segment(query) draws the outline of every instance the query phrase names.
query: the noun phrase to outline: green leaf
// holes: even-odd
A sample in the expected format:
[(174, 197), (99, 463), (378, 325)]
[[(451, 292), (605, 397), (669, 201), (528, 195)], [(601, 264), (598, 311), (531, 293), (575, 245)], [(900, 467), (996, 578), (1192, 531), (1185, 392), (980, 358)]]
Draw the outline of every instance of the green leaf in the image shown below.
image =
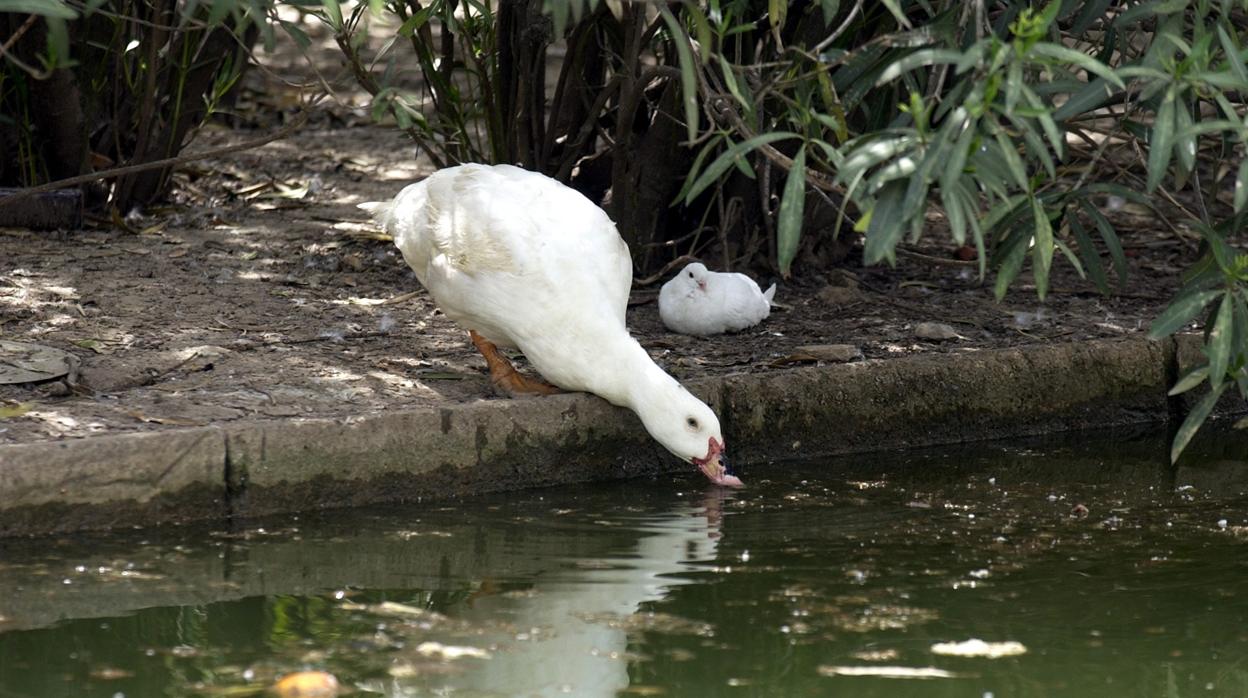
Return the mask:
[(965, 211), (960, 200), (953, 189), (941, 186), (940, 193), (942, 203), (953, 239), (960, 246), (965, 243), (966, 228), (967, 224)]
[(301, 49), (306, 50), (310, 45), (311, 41), (307, 34), (296, 24), (292, 22), (284, 20), (279, 20), (281, 26), (284, 30), (295, 42)]
[(1248, 159), (1244, 159), (1239, 168), (1233, 196), (1233, 201), (1234, 211), (1237, 215), (1243, 211), (1246, 203), (1248, 203)]
[(1225, 382), (1212, 388), (1210, 392), (1195, 405), (1177, 431), (1171, 449), (1171, 462), (1175, 463), (1184, 449), (1211, 412), (1224, 391), (1231, 383)]
[(1038, 199), (1033, 197), (1031, 200), (1035, 225), (1033, 251), (1033, 273), (1038, 297), (1043, 300), (1047, 294), (1048, 280), (1054, 249), (1054, 239), (1050, 220), (1043, 206)]
[(659, 4), (659, 10), (670, 32), (677, 51), (680, 67), (683, 100), (688, 140), (693, 141), (697, 139), (699, 120), (697, 85), (696, 77), (694, 72), (696, 68), (688, 38), (677, 20), (665, 4)]
[(570, 4), (569, 0), (544, 0), (543, 5), (543, 11), (551, 16), (555, 37), (563, 37), (565, 32), (570, 11)]
[(709, 61), (711, 54), (715, 53), (712, 38), (712, 29), (708, 20), (697, 4), (687, 3), (682, 6), (687, 14), (692, 18), (697, 41), (700, 49), (699, 53), (701, 62), (705, 64)]
[(1032, 237), (1018, 230), (1007, 239), (1008, 250), (997, 271), (997, 277), (994, 287), (994, 295), (998, 301), (1003, 299), (1010, 285), (1019, 274), (1027, 249), (1026, 241)]
[(432, 6), (424, 8), (408, 17), (399, 28), (397, 32), (401, 36), (410, 38), (418, 29), (427, 23), (432, 12)]
[(1102, 78), (1092, 80), (1084, 87), (1072, 95), (1065, 103), (1054, 111), (1052, 115), (1055, 120), (1062, 121), (1078, 116), (1101, 107), (1114, 93), (1110, 86), (1108, 81)]
[(1076, 35), (1083, 34), (1097, 19), (1104, 19), (1106, 24), (1108, 24), (1106, 12), (1112, 0), (1089, 0), (1083, 3), (1078, 14), (1072, 23), (1071, 32)]
[(777, 250), (780, 273), (786, 279), (790, 277), (790, 266), (797, 252), (802, 226), (805, 195), (806, 164), (806, 145), (802, 144), (793, 160), (793, 164), (789, 171), (779, 209), (777, 227)]
[(1171, 156), (1176, 104), (1174, 92), (1169, 90), (1157, 111), (1152, 131), (1150, 131), (1146, 191), (1150, 193), (1154, 192), (1166, 174)]
[(1175, 127), (1175, 152), (1179, 166), (1180, 179), (1178, 186), (1182, 188), (1195, 167), (1197, 145), (1195, 136), (1192, 135), (1193, 127), (1192, 118), (1185, 104), (1176, 102), (1175, 109), (1176, 122)]
[(780, 32), (784, 25), (787, 14), (788, 3), (787, 0), (769, 0), (769, 5), (768, 16), (771, 27), (778, 40)]
[(895, 156), (914, 145), (918, 141), (912, 134), (893, 138), (878, 138), (867, 141), (865, 145), (856, 145), (850, 152), (850, 156), (846, 159), (838, 173), (838, 179), (843, 182), (859, 177), (868, 169)]
[(1169, 396), (1176, 396), (1192, 389), (1196, 387), (1206, 379), (1209, 373), (1209, 367), (1207, 364), (1193, 368), (1188, 372), (1172, 387), (1168, 393)]
[(926, 49), (920, 49), (888, 65), (875, 80), (875, 87), (891, 81), (912, 70), (937, 64), (958, 64), (965, 56), (960, 52), (945, 49), (930, 48)]
[(1053, 117), (1035, 92), (1024, 84), (1021, 89), (1030, 107), (1037, 110), (1036, 118), (1039, 122), (1059, 160), (1064, 158), (1065, 146), (1065, 139)]
[(836, 15), (839, 10), (839, 0), (820, 0), (820, 4), (824, 21), (825, 27), (831, 24)]
[(1078, 51), (1058, 44), (1046, 42), (1040, 42), (1031, 48), (1032, 53), (1051, 58), (1060, 62), (1076, 66), (1107, 81), (1121, 89), (1125, 89), (1125, 84), (1112, 69), (1094, 58)]
[(78, 18), (78, 13), (61, 0), (0, 0), (0, 13), (29, 14), (69, 20)]
[(1055, 238), (1054, 243), (1068, 261), (1075, 269), (1082, 279), (1087, 277), (1083, 266), (1079, 258), (1069, 246), (1060, 239)]
[(1029, 182), (1026, 170), (1014, 143), (1008, 138), (1003, 130), (996, 130), (995, 137), (1002, 156), (1003, 156), (1009, 172), (1020, 189), (1024, 191), (1030, 190)]
[(1163, 313), (1153, 321), (1148, 337), (1152, 339), (1160, 339), (1171, 334), (1187, 325), (1211, 301), (1223, 293), (1222, 291), (1215, 290), (1182, 294), (1175, 298)]
[(748, 115), (753, 113), (753, 105), (744, 95), (736, 79), (736, 76), (731, 66), (722, 54), (716, 53), (717, 57), (721, 65), (723, 79), (726, 85), (733, 96), (742, 106)]
[(709, 186), (713, 183), (737, 161), (749, 152), (762, 145), (785, 139), (798, 137), (798, 134), (787, 132), (773, 132), (759, 135), (742, 142), (733, 144), (717, 157), (697, 179), (685, 197), (686, 204), (690, 202)]
[(905, 222), (902, 216), (902, 201), (907, 188), (907, 181), (898, 179), (891, 181), (882, 188), (871, 211), (870, 223), (867, 229), (864, 250), (864, 258), (867, 264), (875, 264), (887, 259), (891, 264), (895, 258), (895, 249), (902, 236)]
[(1222, 24), (1218, 24), (1217, 29), (1218, 37), (1227, 58), (1227, 65), (1232, 70), (1239, 81), (1248, 84), (1248, 70), (1240, 56), (1240, 51), (1234, 40), (1226, 31)]
[(941, 177), (941, 188), (950, 188), (961, 179), (972, 144), (974, 138), (978, 129), (978, 120), (970, 119), (965, 122), (955, 142)]
[(1066, 219), (1078, 245), (1078, 252), (1090, 277), (1102, 294), (1108, 294), (1110, 289), (1104, 266), (1090, 236), (1076, 215), (1072, 213), (1067, 215)]
[(327, 21), (332, 29), (336, 32), (343, 31), (343, 21), (340, 4), (337, 0), (322, 0), (322, 5), (325, 11)]
[(677, 195), (671, 205), (674, 206), (683, 201), (697, 179), (703, 163), (705, 159), (709, 154), (725, 137), (722, 133), (711, 137), (700, 150), (694, 160), (688, 172), (684, 185), (681, 190)]
[(1234, 294), (1230, 291), (1226, 291), (1209, 333), (1207, 341), (1207, 352), (1210, 367), (1209, 376), (1212, 385), (1216, 387), (1225, 379), (1232, 352), (1231, 341), (1233, 334), (1233, 321), (1232, 312), (1234, 300)]

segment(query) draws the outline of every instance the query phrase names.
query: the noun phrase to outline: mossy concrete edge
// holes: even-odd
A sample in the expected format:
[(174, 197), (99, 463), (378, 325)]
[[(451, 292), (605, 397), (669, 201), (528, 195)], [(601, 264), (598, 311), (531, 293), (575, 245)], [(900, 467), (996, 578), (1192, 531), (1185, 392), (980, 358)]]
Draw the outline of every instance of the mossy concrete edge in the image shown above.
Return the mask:
[[(661, 451), (631, 413), (582, 393), (539, 398), (500, 400), (328, 419), (239, 422), (207, 427), (0, 446), (0, 537), (258, 515), (385, 502), (412, 502), (484, 492), (663, 473), (686, 467)], [(720, 413), (731, 455), (749, 471), (776, 460), (954, 443), (1087, 428), (1173, 420), (1183, 415), (1192, 399), (1167, 397), (1168, 385), (1200, 357), (1198, 336), (1175, 339), (1100, 341), (914, 357), (702, 379), (688, 385)]]

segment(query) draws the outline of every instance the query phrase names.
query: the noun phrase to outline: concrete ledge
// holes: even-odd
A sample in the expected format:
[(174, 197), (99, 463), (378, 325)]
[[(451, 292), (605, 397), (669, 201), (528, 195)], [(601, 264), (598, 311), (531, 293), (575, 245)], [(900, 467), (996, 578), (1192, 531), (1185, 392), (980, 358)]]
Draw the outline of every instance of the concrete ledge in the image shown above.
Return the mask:
[[(654, 444), (631, 413), (582, 393), (541, 398), (497, 400), (329, 420), (267, 421), (0, 447), (0, 535), (17, 535), (255, 515), (384, 502), (399, 502), (582, 481), (625, 478), (686, 468)], [(689, 386), (720, 413), (731, 455), (749, 472), (772, 460), (952, 443), (1093, 427), (1162, 422), (1182, 416), (1190, 400), (1167, 398), (1166, 391), (1180, 371), (1199, 359), (1197, 336), (1157, 342), (1136, 339), (916, 357), (700, 380)], [(1227, 400), (1224, 409), (1242, 409), (1242, 402)]]
[(225, 511), (226, 489), (222, 471), (226, 451), (221, 429), (209, 427), (147, 433), (126, 434), (53, 442), (41, 442), (0, 447), (0, 535), (57, 532), (219, 516)]

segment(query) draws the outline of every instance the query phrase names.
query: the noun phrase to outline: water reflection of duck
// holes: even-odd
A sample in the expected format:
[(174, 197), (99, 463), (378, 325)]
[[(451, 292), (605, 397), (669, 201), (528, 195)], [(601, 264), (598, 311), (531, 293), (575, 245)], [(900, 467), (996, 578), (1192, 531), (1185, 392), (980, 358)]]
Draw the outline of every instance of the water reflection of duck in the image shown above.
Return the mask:
[[(687, 507), (639, 522), (635, 547), (602, 557), (566, 560), (561, 568), (542, 574), (527, 594), (480, 594), (457, 618), (477, 627), (496, 627), (501, 621), (515, 629), (514, 634), (485, 636), (473, 640), (475, 644), (492, 647), (490, 659), (471, 660), (472, 666), (460, 663), (463, 672), (438, 679), (456, 695), (519, 696), (580, 696), (586, 698), (613, 696), (629, 687), (628, 661), (629, 626), (644, 604), (665, 598), (673, 586), (691, 583), (687, 576), (699, 564), (715, 560), (718, 544), (718, 493), (707, 493), (711, 500), (702, 507)], [(403, 686), (391, 684), (385, 692), (391, 696), (408, 696)]]

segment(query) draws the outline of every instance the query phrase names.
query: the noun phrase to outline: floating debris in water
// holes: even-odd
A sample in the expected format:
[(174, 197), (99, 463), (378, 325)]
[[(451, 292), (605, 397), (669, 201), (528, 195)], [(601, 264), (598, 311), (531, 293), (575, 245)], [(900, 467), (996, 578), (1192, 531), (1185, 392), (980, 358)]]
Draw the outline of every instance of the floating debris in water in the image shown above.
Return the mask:
[(988, 642), (978, 639), (971, 639), (961, 642), (949, 642), (933, 644), (930, 651), (935, 654), (949, 656), (993, 658), (998, 658), (1022, 655), (1026, 653), (1027, 649), (1022, 643), (1014, 641), (998, 642)]
[(272, 687), (271, 693), (279, 698), (333, 698), (339, 694), (339, 683), (334, 675), (321, 671), (303, 671), (284, 676)]
[(446, 645), (436, 642), (429, 641), (420, 644), (415, 650), (424, 657), (434, 657), (446, 660), (454, 660), (464, 658), (488, 659), (491, 655), (486, 650), (469, 646), (456, 646)]
[(695, 621), (665, 613), (645, 612), (622, 616), (610, 613), (577, 615), (582, 620), (589, 623), (601, 623), (613, 628), (617, 628), (632, 632), (656, 632), (672, 634), (684, 634), (711, 637), (715, 636), (713, 624)]
[(880, 650), (866, 650), (852, 653), (850, 656), (863, 661), (871, 661), (875, 662), (896, 660), (900, 654), (896, 649), (891, 648)]
[(829, 677), (844, 676), (913, 679), (961, 678), (971, 676), (931, 667), (871, 666), (840, 666), (822, 665), (817, 668), (819, 675)]
[(375, 604), (362, 604), (351, 602), (344, 602), (339, 606), (345, 610), (362, 611), (378, 615), (395, 617), (418, 618), (434, 617), (441, 618), (441, 614), (417, 607), (395, 602), (387, 601)]
[(135, 677), (135, 672), (114, 667), (103, 666), (92, 670), (88, 674), (89, 678), (96, 680), (109, 681)]

